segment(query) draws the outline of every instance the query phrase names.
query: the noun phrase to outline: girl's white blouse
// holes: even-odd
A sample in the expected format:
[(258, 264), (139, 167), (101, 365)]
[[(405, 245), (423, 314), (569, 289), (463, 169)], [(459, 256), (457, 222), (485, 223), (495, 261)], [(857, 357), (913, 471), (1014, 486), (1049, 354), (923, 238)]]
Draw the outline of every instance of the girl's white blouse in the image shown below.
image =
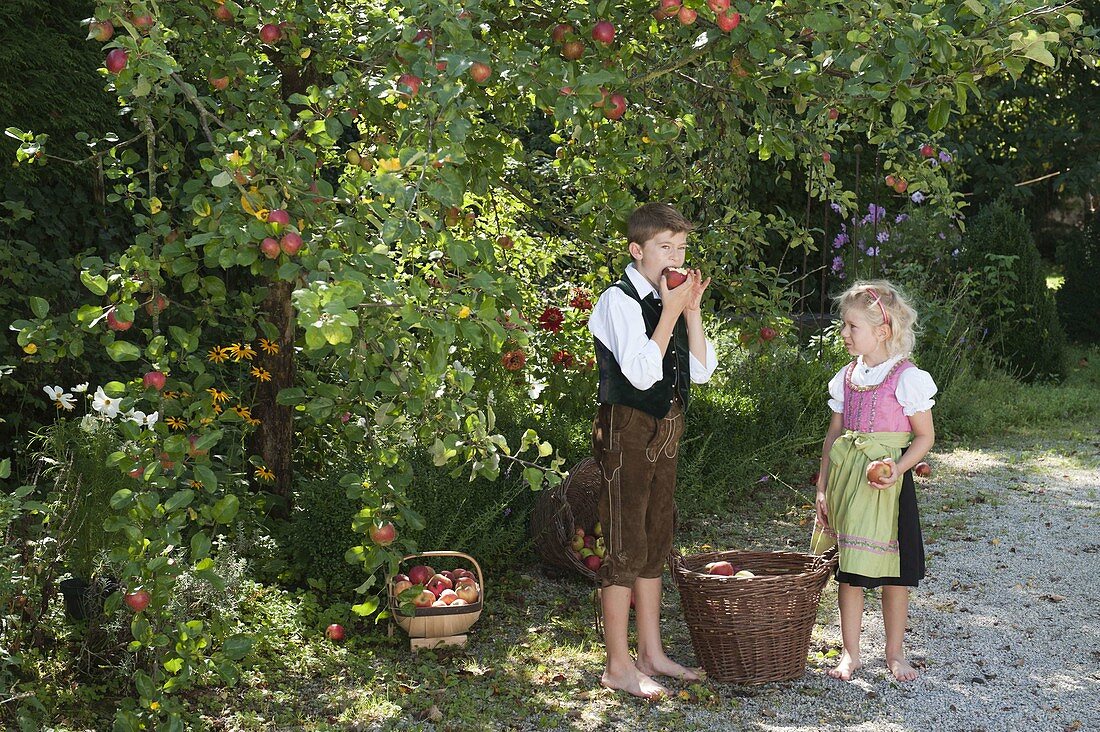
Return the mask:
[[(932, 397), (937, 393), (938, 389), (929, 373), (918, 368), (907, 368), (899, 377), (895, 393), (905, 415), (909, 416), (931, 409), (935, 402)], [(895, 364), (907, 355), (897, 355), (873, 367), (864, 366), (862, 356), (857, 357), (857, 363), (852, 375), (852, 383), (856, 386), (872, 386), (882, 382)], [(829, 406), (834, 412), (842, 413), (844, 401), (844, 379), (848, 367), (846, 363), (829, 382)]]

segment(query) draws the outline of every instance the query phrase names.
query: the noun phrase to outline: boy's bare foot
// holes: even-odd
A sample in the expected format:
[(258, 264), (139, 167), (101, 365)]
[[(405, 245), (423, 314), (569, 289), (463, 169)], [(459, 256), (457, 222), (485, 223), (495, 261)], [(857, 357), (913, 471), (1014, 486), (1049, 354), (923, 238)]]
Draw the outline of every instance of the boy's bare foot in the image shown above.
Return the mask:
[(654, 699), (670, 695), (669, 691), (663, 686), (631, 665), (622, 674), (613, 674), (606, 669), (601, 678), (601, 685), (608, 689), (621, 690), (639, 698)]
[(702, 669), (690, 669), (679, 664), (662, 654), (660, 657), (646, 660), (639, 659), (635, 665), (639, 672), (648, 676), (665, 676), (674, 678), (684, 681), (699, 681), (703, 675)]
[(917, 678), (918, 674), (917, 670), (908, 663), (904, 655), (887, 658), (887, 664), (895, 679), (902, 682), (912, 680)]
[(854, 658), (844, 651), (841, 656), (840, 660), (836, 666), (827, 672), (830, 677), (845, 681), (850, 680), (853, 675), (862, 665), (858, 658)]

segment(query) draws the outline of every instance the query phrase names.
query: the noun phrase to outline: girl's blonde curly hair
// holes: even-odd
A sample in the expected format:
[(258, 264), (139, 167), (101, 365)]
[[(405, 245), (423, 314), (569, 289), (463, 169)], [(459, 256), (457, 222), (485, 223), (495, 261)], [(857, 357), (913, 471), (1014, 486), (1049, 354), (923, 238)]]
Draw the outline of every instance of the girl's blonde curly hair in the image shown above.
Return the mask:
[(869, 280), (856, 282), (835, 299), (841, 317), (858, 313), (874, 326), (887, 325), (891, 330), (885, 345), (890, 356), (911, 354), (915, 346), (917, 326), (917, 313), (900, 290), (886, 280)]

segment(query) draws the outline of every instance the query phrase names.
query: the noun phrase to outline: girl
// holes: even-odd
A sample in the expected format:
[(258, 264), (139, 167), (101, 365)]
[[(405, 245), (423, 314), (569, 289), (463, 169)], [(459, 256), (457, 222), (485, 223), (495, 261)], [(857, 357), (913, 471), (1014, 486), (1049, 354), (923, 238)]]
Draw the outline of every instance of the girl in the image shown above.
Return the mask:
[[(916, 312), (888, 281), (857, 282), (837, 299), (843, 323), (841, 332), (846, 348), (856, 359), (839, 371), (829, 383), (829, 405), (834, 413), (824, 442), (817, 488), (813, 550), (818, 553), (839, 544), (839, 604), (843, 654), (830, 676), (847, 681), (861, 665), (859, 646), (865, 589), (882, 587), (882, 607), (886, 638), (886, 663), (898, 681), (913, 680), (918, 674), (906, 659), (903, 648), (908, 611), (908, 587), (916, 587), (925, 574), (924, 551), (911, 469), (925, 456), (935, 441), (931, 411), (937, 389), (930, 375), (914, 366), (907, 358), (914, 347)], [(885, 461), (892, 470), (886, 478), (868, 478), (868, 466), (874, 461)]]

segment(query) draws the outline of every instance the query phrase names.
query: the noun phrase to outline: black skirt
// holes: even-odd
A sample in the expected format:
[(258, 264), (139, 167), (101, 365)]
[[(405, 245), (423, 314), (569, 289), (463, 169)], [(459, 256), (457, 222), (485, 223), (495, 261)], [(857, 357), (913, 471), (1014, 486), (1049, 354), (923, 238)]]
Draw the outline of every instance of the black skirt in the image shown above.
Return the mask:
[(903, 586), (916, 587), (925, 576), (925, 556), (913, 476), (911, 470), (904, 474), (899, 500), (898, 533), (900, 568), (900, 577), (871, 577), (842, 571), (838, 568), (835, 574), (836, 581), (864, 588), (875, 588), (883, 586)]

